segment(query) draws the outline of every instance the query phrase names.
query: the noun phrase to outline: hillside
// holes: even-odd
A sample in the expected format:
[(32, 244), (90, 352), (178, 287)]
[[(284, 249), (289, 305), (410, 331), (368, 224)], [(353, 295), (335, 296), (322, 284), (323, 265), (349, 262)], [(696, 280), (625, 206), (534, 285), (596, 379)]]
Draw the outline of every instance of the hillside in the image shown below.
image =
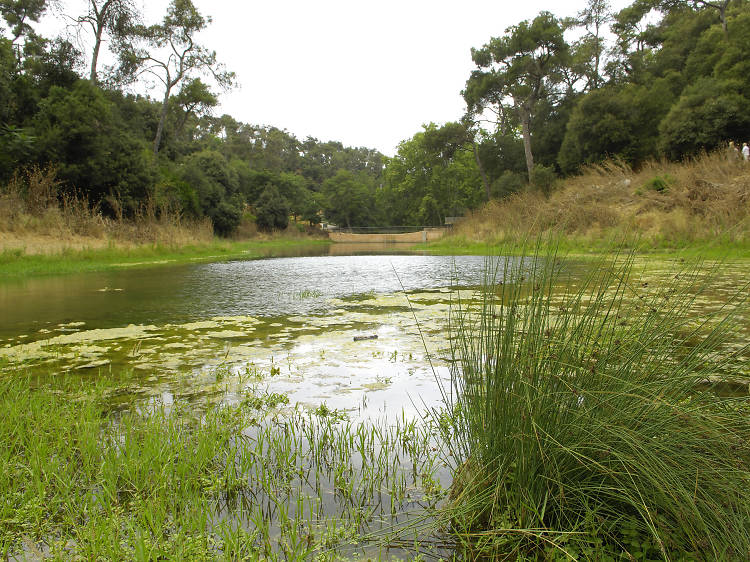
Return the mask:
[(553, 231), (561, 233), (567, 238), (589, 246), (617, 235), (635, 235), (654, 247), (677, 248), (693, 243), (711, 242), (746, 245), (750, 240), (750, 164), (728, 160), (723, 152), (705, 154), (681, 163), (649, 162), (636, 171), (621, 162), (611, 162), (586, 168), (581, 175), (562, 181), (547, 199), (537, 191), (526, 190), (504, 199), (492, 201), (471, 214), (455, 228), (454, 236), (445, 243), (456, 245), (474, 242), (498, 242), (529, 234), (533, 235)]

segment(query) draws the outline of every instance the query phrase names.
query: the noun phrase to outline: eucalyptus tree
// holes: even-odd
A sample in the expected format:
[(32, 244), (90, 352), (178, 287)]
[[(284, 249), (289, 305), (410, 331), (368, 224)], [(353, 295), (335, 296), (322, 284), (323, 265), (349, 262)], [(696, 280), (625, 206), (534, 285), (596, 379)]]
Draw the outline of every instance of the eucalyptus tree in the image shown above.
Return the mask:
[(174, 88), (186, 80), (194, 78), (198, 75), (210, 75), (222, 89), (229, 89), (234, 84), (234, 73), (226, 71), (217, 60), (216, 52), (196, 43), (196, 35), (211, 23), (211, 18), (202, 16), (191, 0), (172, 0), (162, 23), (146, 27), (140, 26), (132, 41), (126, 47), (121, 55), (122, 69), (125, 75), (134, 76), (149, 74), (163, 85), (163, 97), (157, 129), (153, 143), (153, 153), (158, 154), (168, 111), (169, 104)]
[(505, 36), (493, 38), (480, 49), (472, 49), (472, 59), (477, 67), (470, 76), (463, 93), (470, 117), (479, 114), (488, 108), (506, 108), (510, 106), (517, 114), (521, 127), (528, 175), (531, 180), (534, 163), (531, 145), (530, 124), (539, 101), (554, 94), (562, 79), (561, 71), (568, 62), (570, 49), (563, 36), (564, 31), (561, 21), (549, 12), (542, 12), (532, 22), (524, 21), (507, 29)]

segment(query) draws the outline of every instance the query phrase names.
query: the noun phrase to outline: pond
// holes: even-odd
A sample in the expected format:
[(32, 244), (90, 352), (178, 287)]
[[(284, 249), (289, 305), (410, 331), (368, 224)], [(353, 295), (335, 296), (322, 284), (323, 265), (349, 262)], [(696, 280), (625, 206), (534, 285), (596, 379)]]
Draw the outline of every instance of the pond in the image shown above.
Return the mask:
[[(140, 431), (145, 442), (152, 436), (154, 456), (162, 453), (162, 441), (175, 449), (175, 471), (189, 458), (179, 448), (185, 433), (170, 421), (153, 425), (128, 407), (138, 403), (141, 412), (158, 411), (189, 417), (216, 404), (229, 406), (201, 421), (194, 435), (212, 427), (211, 416), (231, 416), (215, 426), (228, 444), (206, 454), (208, 470), (180, 500), (186, 510), (207, 500), (214, 537), (227, 526), (246, 536), (250, 548), (282, 549), (294, 535), (297, 546), (313, 544), (318, 550), (374, 557), (387, 542), (387, 554), (411, 558), (414, 550), (394, 540), (361, 539), (365, 532), (381, 537), (392, 528), (428, 521), (445, 498), (452, 479), (433, 424), (419, 424), (427, 408), (440, 408), (442, 395), (436, 379), (446, 382), (451, 373), (449, 319), (458, 299), (471, 303), (486, 278), (487, 258), (474, 256), (433, 256), (370, 245), (326, 248), (310, 255), (136, 269), (128, 268), (101, 273), (0, 283), (0, 376), (27, 374), (42, 382), (67, 373), (67, 379), (93, 385), (100, 379), (113, 379), (106, 403), (129, 421), (121, 431)], [(710, 288), (696, 299), (696, 319), (719, 309), (745, 286), (746, 263), (724, 264), (712, 277)], [(680, 272), (680, 263), (648, 260), (635, 263), (627, 299), (643, 298)], [(93, 483), (81, 482), (81, 493), (67, 499), (70, 512), (98, 510), (99, 517), (76, 523), (82, 528), (105, 528), (121, 505), (78, 506)], [(567, 259), (558, 262), (570, 290), (593, 268), (591, 260)], [(742, 349), (750, 335), (750, 324), (745, 307), (727, 349)], [(433, 556), (448, 555), (439, 535), (415, 532), (413, 543), (436, 544)], [(747, 349), (726, 366), (733, 375), (750, 378)], [(150, 504), (129, 504), (132, 518), (151, 512)], [(147, 449), (138, 444), (133, 451), (133, 464), (140, 465)], [(251, 417), (238, 435), (233, 429), (236, 415)], [(237, 472), (231, 484), (226, 478), (228, 466)], [(265, 411), (280, 411), (281, 417), (263, 417)], [(128, 470), (129, 464), (119, 457), (114, 464)], [(103, 453), (125, 455), (124, 448)], [(161, 501), (178, 501), (169, 493)], [(71, 552), (83, 545), (72, 541)], [(295, 533), (305, 527), (304, 540)]]
[[(262, 376), (271, 391), (287, 394), (291, 402), (314, 408), (323, 403), (361, 418), (406, 412), (413, 417), (424, 402), (431, 405), (440, 398), (434, 374), (445, 377), (450, 353), (446, 329), (455, 289), (476, 287), (484, 281), (487, 259), (480, 256), (435, 256), (404, 253), (392, 245), (335, 245), (312, 252), (349, 254), (301, 256), (121, 270), (51, 278), (40, 278), (0, 284), (0, 371), (39, 373), (68, 372), (84, 377), (127, 370), (131, 394), (157, 398), (171, 404), (175, 399), (208, 402), (219, 400), (234, 401), (244, 384), (242, 375)], [(726, 264), (712, 282), (711, 292), (699, 300), (705, 311), (715, 310), (742, 285), (743, 264)], [(680, 265), (648, 262), (634, 268), (634, 273), (653, 282)], [(590, 266), (586, 261), (566, 260), (565, 268), (574, 278), (584, 275)], [(648, 281), (640, 280), (639, 289), (647, 291)]]
[(266, 374), (271, 390), (289, 395), (290, 401), (314, 407), (325, 401), (332, 408), (344, 408), (359, 415), (415, 412), (415, 402), (438, 397), (432, 369), (425, 359), (426, 349), (435, 355), (434, 368), (444, 371), (447, 340), (444, 333), (451, 299), (450, 287), (481, 284), (486, 258), (381, 254), (391, 248), (369, 248), (369, 255), (353, 255), (368, 248), (348, 248), (352, 255), (295, 257), (136, 269), (0, 284), (0, 308), (3, 312), (0, 334), (0, 369), (17, 371), (21, 367), (31, 373), (70, 372), (86, 376), (132, 368), (131, 391), (146, 396), (157, 396), (170, 403), (177, 397), (189, 400), (215, 400), (218, 393), (231, 403), (239, 388), (230, 388), (241, 376), (224, 380), (221, 392), (216, 386), (216, 366), (229, 367), (238, 375), (249, 370)]

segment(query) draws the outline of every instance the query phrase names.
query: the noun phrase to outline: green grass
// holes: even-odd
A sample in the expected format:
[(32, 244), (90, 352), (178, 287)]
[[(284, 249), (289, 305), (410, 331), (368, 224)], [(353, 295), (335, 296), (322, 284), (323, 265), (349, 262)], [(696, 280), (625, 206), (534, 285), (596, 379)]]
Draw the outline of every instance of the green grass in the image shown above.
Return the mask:
[(189, 404), (174, 404), (170, 410), (159, 404), (132, 403), (113, 411), (108, 404), (127, 381), (57, 379), (39, 388), (34, 378), (0, 378), (0, 464), (0, 559), (48, 556), (52, 560), (338, 560), (350, 555), (374, 556), (401, 541), (403, 551), (430, 550), (430, 542), (420, 544), (419, 531), (432, 528), (424, 522), (444, 493), (435, 476), (437, 468), (432, 433), (427, 426), (400, 419), (394, 424), (349, 422), (346, 416), (295, 411), (284, 413), (286, 397), (249, 391), (240, 404), (218, 406), (198, 412)]
[[(705, 241), (664, 239), (632, 241), (628, 247), (639, 255), (661, 258), (750, 259), (750, 242), (736, 242), (729, 237), (718, 236), (714, 239)], [(517, 244), (518, 236), (506, 240), (495, 240), (479, 241), (468, 239), (464, 236), (448, 236), (437, 241), (415, 247), (439, 255), (496, 255), (501, 251), (510, 255), (521, 255), (523, 244)], [(552, 242), (542, 244), (548, 250), (559, 250), (570, 254), (599, 256), (610, 253), (615, 244), (620, 244), (621, 236), (614, 235), (598, 238), (586, 238), (571, 236), (557, 235)]]
[(94, 250), (72, 250), (50, 255), (25, 254), (22, 250), (6, 250), (0, 254), (0, 277), (5, 279), (99, 271), (129, 267), (141, 267), (185, 263), (197, 261), (218, 261), (230, 259), (249, 259), (269, 256), (286, 251), (330, 245), (328, 240), (318, 240), (280, 239), (282, 240), (236, 242), (217, 240), (212, 244), (179, 247), (163, 246), (141, 246), (130, 249), (114, 247)]
[(603, 257), (584, 282), (567, 280), (559, 273), (560, 255), (537, 248), (523, 259), (508, 258), (490, 261), (482, 303), (474, 308), (458, 301), (451, 319), (454, 360), (451, 388), (444, 389), (448, 412), (433, 412), (453, 459), (454, 481), (445, 519), (466, 559), (627, 560), (747, 560), (750, 553), (750, 400), (747, 396), (724, 400), (696, 389), (708, 376), (726, 371), (735, 354), (723, 346), (727, 333), (734, 328), (734, 314), (746, 307), (747, 286), (737, 288), (739, 297), (711, 314), (696, 318), (693, 307), (710, 280), (701, 267), (676, 271), (657, 286), (636, 286), (630, 281), (633, 253)]

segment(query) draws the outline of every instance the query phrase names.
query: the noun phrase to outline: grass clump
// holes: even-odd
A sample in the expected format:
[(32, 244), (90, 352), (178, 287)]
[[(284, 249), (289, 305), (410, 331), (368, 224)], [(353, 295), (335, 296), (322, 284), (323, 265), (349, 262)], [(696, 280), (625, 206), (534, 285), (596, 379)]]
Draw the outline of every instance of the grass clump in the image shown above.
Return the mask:
[(567, 281), (555, 254), (496, 261), (487, 279), (480, 307), (472, 309), (459, 303), (452, 320), (454, 367), (450, 392), (445, 388), (448, 415), (439, 420), (454, 462), (454, 481), (447, 511), (452, 532), (468, 559), (745, 560), (750, 556), (750, 423), (748, 398), (720, 399), (710, 392), (698, 392), (698, 385), (730, 364), (730, 353), (721, 349), (724, 336), (732, 326), (732, 316), (743, 303), (735, 302), (710, 316), (697, 320), (691, 311), (706, 284), (698, 269), (672, 275), (659, 287), (646, 287), (631, 280), (632, 255), (604, 260), (584, 282)]
[(664, 176), (656, 175), (648, 180), (643, 184), (642, 189), (662, 193), (667, 192), (675, 182), (675, 178), (668, 174), (662, 175)]

